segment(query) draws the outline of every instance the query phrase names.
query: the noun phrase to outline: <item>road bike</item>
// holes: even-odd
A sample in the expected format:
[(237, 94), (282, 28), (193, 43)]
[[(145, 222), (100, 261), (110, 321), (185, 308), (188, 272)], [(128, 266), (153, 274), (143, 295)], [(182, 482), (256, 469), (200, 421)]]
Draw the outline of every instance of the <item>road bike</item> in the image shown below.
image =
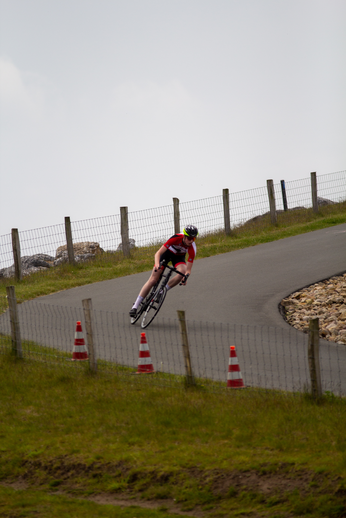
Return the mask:
[[(150, 325), (158, 313), (165, 299), (167, 293), (166, 286), (174, 272), (182, 276), (182, 282), (187, 279), (186, 275), (180, 272), (174, 267), (172, 267), (163, 262), (159, 264), (163, 271), (159, 280), (151, 289), (148, 295), (143, 300), (139, 306), (135, 317), (131, 317), (131, 324), (135, 324), (140, 318), (143, 315), (141, 323), (141, 327), (144, 329)], [(169, 270), (165, 273), (166, 268)]]

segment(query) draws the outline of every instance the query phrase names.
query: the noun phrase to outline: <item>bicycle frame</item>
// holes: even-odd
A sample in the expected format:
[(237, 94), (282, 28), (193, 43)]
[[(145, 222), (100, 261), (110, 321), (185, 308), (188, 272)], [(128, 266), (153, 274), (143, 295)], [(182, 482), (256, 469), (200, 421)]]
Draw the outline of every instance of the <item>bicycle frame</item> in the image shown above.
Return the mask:
[[(160, 289), (164, 288), (168, 283), (170, 279), (170, 278), (174, 272), (182, 276), (182, 282), (184, 277), (186, 280), (188, 276), (182, 273), (174, 267), (172, 267), (168, 265), (163, 261), (160, 265), (163, 269), (163, 271), (157, 284), (157, 286), (161, 283)], [(166, 268), (170, 271), (165, 274), (164, 272)], [(161, 280), (164, 279), (164, 281)]]
[[(163, 269), (159, 280), (152, 289), (149, 294), (143, 302), (139, 314), (131, 323), (135, 323), (140, 317), (144, 312), (143, 320), (142, 318), (141, 326), (143, 329), (149, 326), (159, 311), (164, 301), (167, 292), (165, 288), (174, 272), (182, 276), (182, 280), (187, 279), (186, 275), (180, 272), (174, 267), (172, 267), (163, 262), (159, 266)], [(164, 273), (166, 268), (169, 270), (166, 274)]]

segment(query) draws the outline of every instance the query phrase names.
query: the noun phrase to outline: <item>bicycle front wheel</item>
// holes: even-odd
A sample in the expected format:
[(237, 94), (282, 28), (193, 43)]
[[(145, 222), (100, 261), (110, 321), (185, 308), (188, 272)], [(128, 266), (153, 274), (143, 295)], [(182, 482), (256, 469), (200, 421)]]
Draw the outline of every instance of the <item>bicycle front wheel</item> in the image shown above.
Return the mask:
[(159, 288), (154, 295), (150, 301), (146, 309), (140, 326), (144, 329), (149, 326), (156, 316), (160, 309), (165, 299), (167, 292), (165, 288)]

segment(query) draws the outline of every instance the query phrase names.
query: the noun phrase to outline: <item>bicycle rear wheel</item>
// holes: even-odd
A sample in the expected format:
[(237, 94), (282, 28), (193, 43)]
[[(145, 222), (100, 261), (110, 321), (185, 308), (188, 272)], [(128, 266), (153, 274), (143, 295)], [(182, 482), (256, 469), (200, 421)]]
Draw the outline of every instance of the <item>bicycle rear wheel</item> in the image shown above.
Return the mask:
[(160, 286), (154, 294), (151, 299), (146, 309), (140, 326), (144, 329), (150, 325), (150, 324), (156, 316), (160, 309), (165, 299), (167, 291), (166, 291), (165, 287), (163, 288)]
[(131, 317), (130, 321), (132, 325), (136, 323), (138, 321), (146, 307), (147, 306), (143, 304), (143, 300), (142, 302), (137, 310), (136, 316), (135, 317)]

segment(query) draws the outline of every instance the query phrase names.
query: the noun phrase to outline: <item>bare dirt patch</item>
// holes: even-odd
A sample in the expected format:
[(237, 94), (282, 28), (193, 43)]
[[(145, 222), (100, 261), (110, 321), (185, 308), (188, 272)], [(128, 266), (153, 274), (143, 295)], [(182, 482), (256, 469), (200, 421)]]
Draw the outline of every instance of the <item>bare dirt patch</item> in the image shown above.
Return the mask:
[[(341, 477), (332, 479), (327, 473), (317, 474), (311, 471), (296, 470), (294, 465), (286, 464), (275, 466), (264, 466), (259, 470), (241, 471), (237, 470), (229, 471), (217, 469), (213, 470), (201, 470), (197, 467), (179, 471), (165, 472), (158, 470), (142, 470), (120, 463), (111, 463), (93, 462), (89, 464), (75, 461), (65, 456), (49, 460), (30, 459), (23, 461), (23, 473), (21, 479), (2, 481), (1, 484), (17, 489), (40, 488), (51, 493), (87, 499), (100, 504), (109, 504), (123, 507), (134, 506), (150, 509), (165, 509), (169, 512), (199, 518), (208, 516), (208, 511), (204, 510), (202, 505), (194, 505), (192, 509), (174, 499), (174, 491), (188, 482), (202, 490), (207, 489), (215, 498), (214, 512), (218, 504), (227, 498), (234, 497), (244, 492), (250, 492), (261, 495), (266, 499), (274, 496), (279, 497), (293, 491), (297, 491), (303, 496), (318, 494), (335, 494), (338, 487), (345, 487)], [(104, 490), (102, 479), (107, 474), (108, 482), (113, 480), (122, 489), (111, 491)], [(148, 492), (150, 488), (160, 486), (168, 488), (164, 497), (155, 497), (155, 492), (150, 496)], [(102, 483), (94, 485), (93, 494), (90, 494), (90, 481), (96, 480)]]

